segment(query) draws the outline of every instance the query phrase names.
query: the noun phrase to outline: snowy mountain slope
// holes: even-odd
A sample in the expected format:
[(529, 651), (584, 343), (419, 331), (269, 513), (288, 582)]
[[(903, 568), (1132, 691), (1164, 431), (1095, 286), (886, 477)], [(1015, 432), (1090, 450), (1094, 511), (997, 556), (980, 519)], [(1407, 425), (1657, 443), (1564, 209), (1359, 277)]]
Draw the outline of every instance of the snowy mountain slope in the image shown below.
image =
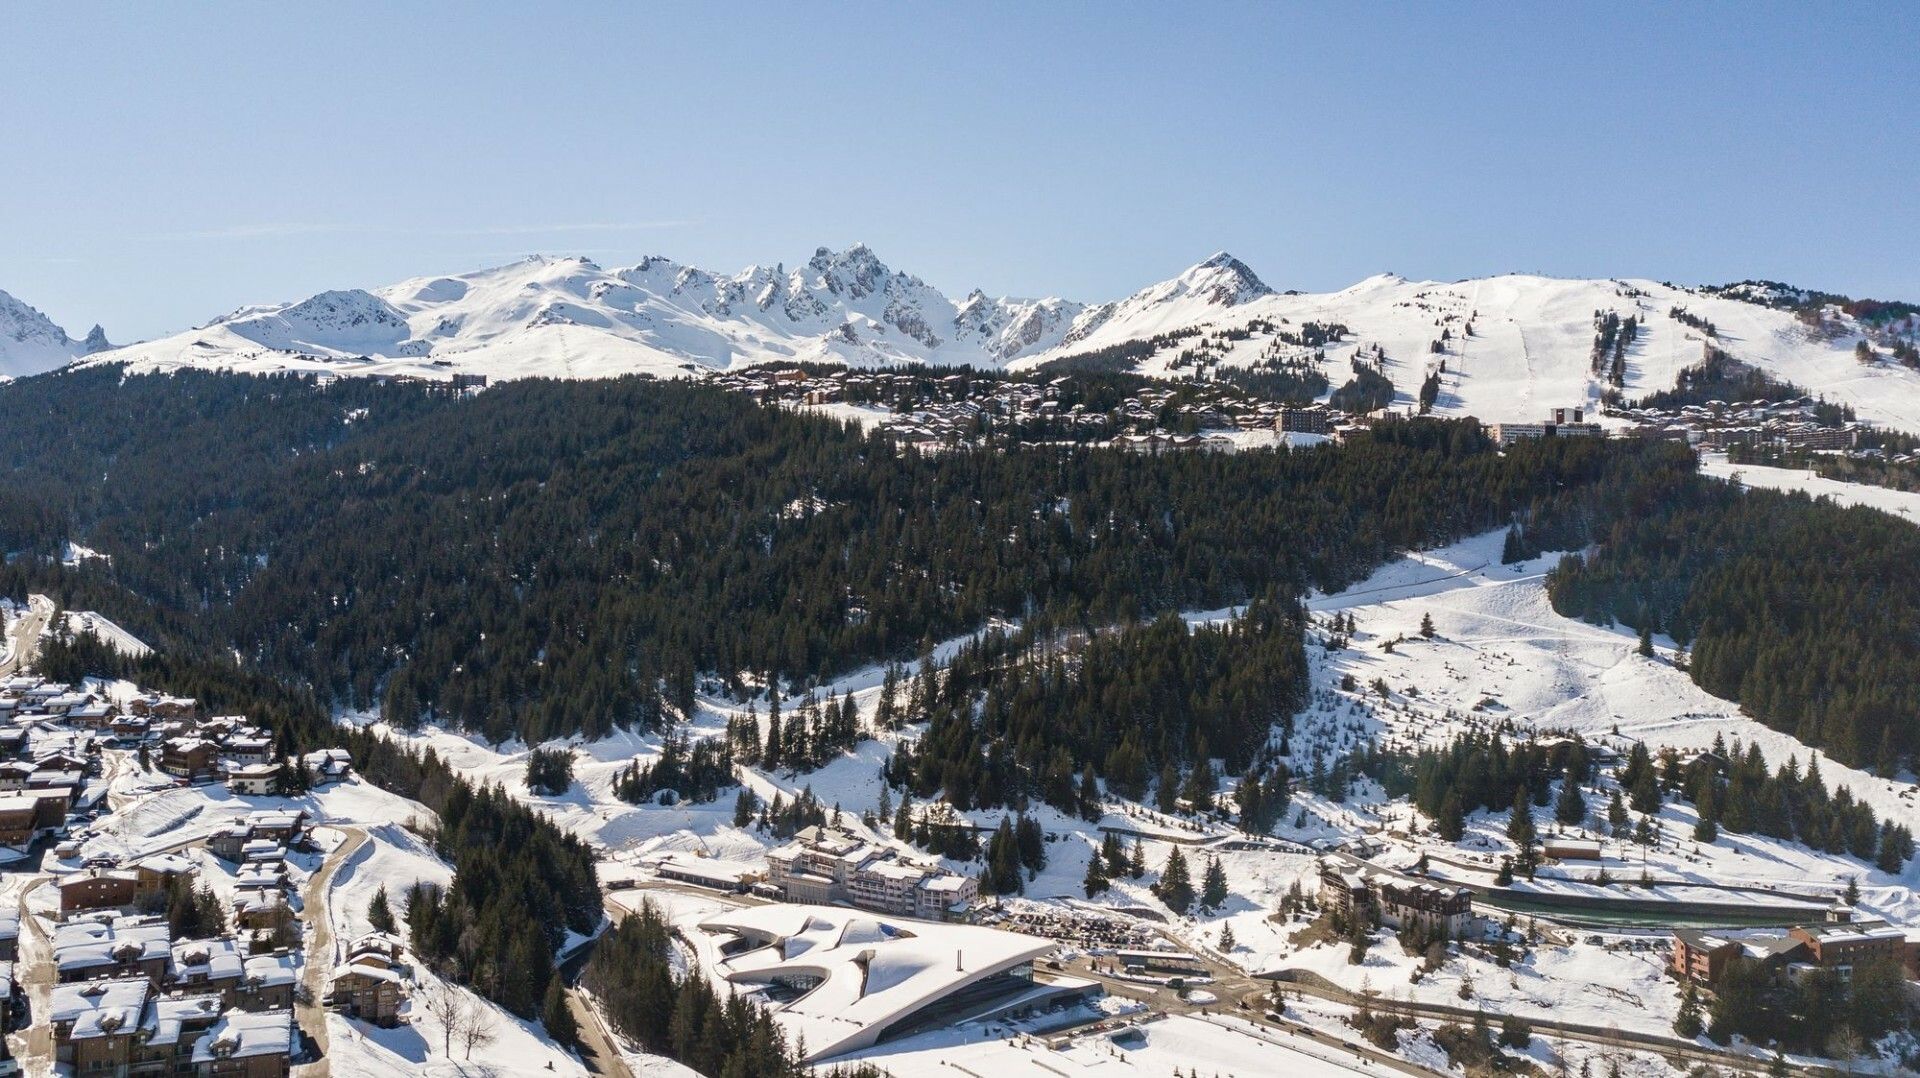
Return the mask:
[[(1709, 342), (1775, 376), (1854, 407), (1863, 419), (1920, 431), (1920, 374), (1889, 362), (1863, 366), (1853, 354), (1859, 328), (1843, 318), (1825, 332), (1813, 330), (1786, 311), (1647, 280), (1575, 280), (1515, 275), (1448, 283), (1416, 282), (1382, 274), (1335, 293), (1253, 295), (1236, 304), (1198, 311), (1192, 302), (1173, 302), (1100, 325), (1061, 347), (1015, 360), (1015, 369), (1178, 330), (1241, 330), (1257, 320), (1273, 321), (1283, 333), (1309, 322), (1344, 325), (1350, 332), (1341, 343), (1325, 345), (1321, 368), (1335, 387), (1351, 377), (1351, 362), (1361, 350), (1385, 349), (1383, 372), (1394, 382), (1399, 406), (1412, 404), (1426, 375), (1446, 362), (1436, 412), (1495, 420), (1539, 419), (1552, 406), (1596, 406), (1608, 383), (1592, 366), (1596, 311), (1612, 311), (1638, 319), (1642, 330), (1627, 352), (1623, 394), (1630, 399), (1673, 386), (1680, 369), (1700, 361)], [(1221, 366), (1245, 366), (1258, 361), (1273, 343), (1274, 334), (1255, 332), (1242, 341), (1221, 341)], [(1198, 340), (1184, 337), (1139, 365), (1141, 373), (1175, 378), (1192, 370), (1173, 367), (1180, 352), (1193, 349)], [(1714, 337), (1671, 316), (1675, 307), (1714, 325)], [(1442, 354), (1430, 349), (1447, 332)]]
[[(196, 329), (97, 356), (143, 369), (210, 367), (255, 372), (302, 370), (357, 374), (477, 372), (496, 377), (601, 377), (633, 372), (680, 377), (767, 361), (812, 361), (864, 366), (917, 363), (1030, 369), (1052, 360), (1173, 333), (1180, 338), (1136, 366), (1144, 374), (1179, 378), (1205, 372), (1179, 356), (1201, 346), (1219, 367), (1243, 366), (1277, 355), (1319, 363), (1334, 387), (1348, 380), (1355, 355), (1385, 353), (1379, 369), (1395, 383), (1398, 405), (1413, 403), (1427, 374), (1442, 371), (1437, 412), (1493, 420), (1537, 419), (1551, 406), (1595, 405), (1610, 386), (1591, 361), (1597, 311), (1635, 317), (1642, 329), (1625, 356), (1621, 390), (1629, 399), (1672, 386), (1680, 369), (1700, 361), (1709, 342), (1774, 375), (1856, 408), (1865, 419), (1920, 431), (1920, 375), (1889, 361), (1862, 365), (1852, 353), (1863, 327), (1838, 311), (1817, 327), (1740, 290), (1696, 290), (1644, 280), (1580, 280), (1514, 275), (1440, 284), (1381, 274), (1332, 293), (1277, 293), (1241, 261), (1224, 252), (1121, 300), (1099, 304), (990, 297), (977, 290), (955, 300), (856, 245), (837, 252), (822, 248), (800, 266), (754, 266), (727, 276), (657, 257), (623, 268), (604, 268), (586, 259), (542, 257), (459, 275), (415, 278), (382, 288), (328, 291), (296, 303), (245, 308)], [(1345, 326), (1343, 340), (1319, 348), (1289, 345), (1307, 323)]]
[(203, 327), (114, 352), (110, 360), (155, 369), (198, 365), (243, 370), (333, 370), (340, 373), (401, 373), (435, 367), (477, 371), (497, 376), (599, 377), (631, 372), (679, 374), (772, 360), (800, 360), (864, 365), (911, 363), (1001, 365), (1014, 357), (1059, 344), (1084, 308), (1065, 301), (991, 298), (976, 290), (956, 303), (918, 278), (890, 269), (861, 244), (836, 253), (821, 247), (802, 267), (752, 267), (727, 277), (657, 257), (626, 268), (606, 269), (586, 259), (535, 257), (510, 265), (453, 276), (414, 278), (382, 289), (329, 291), (294, 304), (245, 308)]
[(11, 377), (39, 373), (65, 364), (75, 359), (112, 348), (102, 328), (96, 325), (83, 340), (75, 340), (42, 313), (4, 291), (0, 291), (0, 375)]

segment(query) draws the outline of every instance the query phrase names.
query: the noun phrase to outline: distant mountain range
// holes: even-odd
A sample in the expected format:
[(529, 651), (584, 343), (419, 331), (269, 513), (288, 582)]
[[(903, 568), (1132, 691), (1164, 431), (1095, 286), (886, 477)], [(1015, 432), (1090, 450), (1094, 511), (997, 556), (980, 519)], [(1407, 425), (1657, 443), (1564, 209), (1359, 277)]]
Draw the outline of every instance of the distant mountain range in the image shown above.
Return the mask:
[(100, 326), (94, 326), (84, 339), (76, 341), (44, 314), (4, 291), (0, 291), (0, 375), (11, 377), (41, 372), (113, 347)]
[[(31, 373), (78, 359), (150, 370), (197, 367), (256, 373), (299, 370), (347, 375), (481, 373), (494, 377), (686, 376), (775, 360), (871, 366), (904, 363), (1023, 369), (1123, 346), (1105, 360), (1152, 376), (1204, 377), (1220, 369), (1276, 362), (1317, 364), (1336, 387), (1362, 354), (1395, 384), (1397, 404), (1411, 403), (1430, 374), (1442, 378), (1437, 412), (1503, 419), (1536, 417), (1549, 407), (1595, 403), (1610, 381), (1592, 360), (1597, 318), (1604, 311), (1635, 318), (1640, 331), (1627, 349), (1619, 388), (1630, 397), (1667, 387), (1712, 344), (1777, 376), (1856, 407), (1863, 417), (1920, 431), (1920, 374), (1892, 361), (1861, 363), (1855, 345), (1913, 339), (1920, 320), (1901, 305), (1874, 307), (1870, 317), (1836, 305), (1816, 319), (1787, 301), (1814, 295), (1770, 283), (1699, 290), (1644, 280), (1576, 280), (1514, 275), (1439, 284), (1380, 274), (1333, 293), (1277, 292), (1241, 261), (1223, 252), (1118, 301), (1091, 304), (1056, 298), (989, 297), (978, 289), (955, 300), (857, 244), (837, 252), (822, 247), (800, 266), (754, 266), (728, 276), (656, 257), (626, 268), (604, 268), (587, 259), (539, 257), (466, 274), (415, 278), (381, 288), (328, 291), (293, 303), (247, 307), (179, 334), (115, 349), (98, 329), (78, 343), (34, 310), (0, 293), (0, 372)], [(1307, 323), (1346, 328), (1336, 343), (1296, 347)]]

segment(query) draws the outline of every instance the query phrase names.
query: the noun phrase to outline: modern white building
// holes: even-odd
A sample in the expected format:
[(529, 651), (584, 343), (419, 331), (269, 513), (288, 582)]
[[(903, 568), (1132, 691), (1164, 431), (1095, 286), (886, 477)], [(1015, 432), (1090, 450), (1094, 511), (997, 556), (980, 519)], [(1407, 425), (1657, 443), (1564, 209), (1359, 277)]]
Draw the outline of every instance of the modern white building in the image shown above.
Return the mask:
[(698, 927), (707, 937), (701, 949), (715, 977), (761, 997), (790, 1037), (803, 1037), (810, 1060), (824, 1059), (920, 1030), (1098, 989), (1090, 982), (1041, 983), (1033, 979), (1033, 962), (1056, 948), (1052, 941), (991, 928), (877, 916), (841, 907), (775, 904), (736, 910), (704, 920)]

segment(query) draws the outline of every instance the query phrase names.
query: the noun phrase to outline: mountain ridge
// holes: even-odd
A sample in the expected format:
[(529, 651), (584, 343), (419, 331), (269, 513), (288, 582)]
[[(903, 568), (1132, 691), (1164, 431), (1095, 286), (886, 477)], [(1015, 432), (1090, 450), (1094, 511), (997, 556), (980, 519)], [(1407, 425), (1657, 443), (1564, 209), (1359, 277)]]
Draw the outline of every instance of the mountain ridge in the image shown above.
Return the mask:
[[(1781, 290), (1689, 288), (1647, 280), (1506, 275), (1453, 282), (1416, 281), (1382, 272), (1335, 292), (1276, 291), (1241, 259), (1221, 250), (1169, 278), (1108, 302), (994, 296), (976, 288), (955, 299), (857, 243), (838, 250), (821, 246), (802, 262), (751, 266), (727, 275), (656, 255), (610, 269), (584, 257), (540, 255), (460, 274), (420, 276), (374, 288), (342, 287), (287, 303), (244, 306), (195, 328), (124, 348), (84, 351), (61, 332), (52, 360), (124, 363), (137, 370), (208, 368), (254, 373), (297, 371), (349, 375), (610, 377), (634, 373), (681, 378), (765, 362), (818, 362), (863, 367), (909, 364), (1024, 369), (1125, 345), (1134, 371), (1159, 378), (1207, 377), (1219, 371), (1279, 362), (1317, 366), (1333, 387), (1348, 380), (1356, 363), (1375, 367), (1395, 384), (1394, 407), (1412, 406), (1424, 382), (1440, 380), (1434, 411), (1497, 420), (1534, 419), (1551, 407), (1593, 405), (1614, 391), (1630, 398), (1667, 388), (1712, 348), (1855, 408), (1866, 419), (1920, 431), (1920, 374), (1884, 356), (1862, 364), (1857, 346), (1916, 331), (1915, 321), (1860, 320), (1840, 304), (1815, 319), (1781, 304)], [(1615, 378), (1608, 380), (1592, 362), (1596, 318), (1610, 312), (1640, 327)]]
[(101, 326), (96, 323), (83, 339), (76, 340), (46, 315), (4, 290), (0, 290), (0, 375), (11, 377), (35, 374), (113, 347)]

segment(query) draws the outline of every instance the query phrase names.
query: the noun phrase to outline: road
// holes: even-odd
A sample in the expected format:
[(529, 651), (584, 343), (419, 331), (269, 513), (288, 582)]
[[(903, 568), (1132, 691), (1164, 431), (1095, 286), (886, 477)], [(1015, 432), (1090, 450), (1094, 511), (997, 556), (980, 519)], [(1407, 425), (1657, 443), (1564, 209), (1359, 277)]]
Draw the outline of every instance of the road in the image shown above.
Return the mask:
[(54, 1049), (51, 1026), (41, 1017), (48, 1013), (55, 976), (52, 958), (51, 940), (39, 922), (27, 909), (27, 896), (53, 877), (49, 875), (36, 875), (19, 884), (18, 907), (21, 929), (18, 960), (15, 964), (20, 983), (27, 995), (32, 1024), (14, 1035), (22, 1042), (17, 1054), (24, 1073), (35, 1075), (52, 1074), (54, 1067)]
[(9, 676), (32, 663), (37, 656), (40, 636), (58, 608), (47, 595), (29, 595), (27, 613), (18, 620), (8, 634), (8, 650), (4, 658), (0, 658), (0, 677)]
[[(1488, 1023), (1498, 1025), (1510, 1016), (1523, 1020), (1539, 1035), (1709, 1064), (1738, 1071), (1767, 1072), (1772, 1058), (1711, 1049), (1669, 1037), (1562, 1022), (1530, 1015), (1519, 1015), (1373, 996), (1367, 1001), (1373, 1009), (1428, 1020), (1469, 1024), (1483, 1014)], [(1275, 982), (1295, 992), (1345, 1004), (1359, 1004), (1360, 997), (1310, 974)], [(1842, 1072), (1830, 1068), (1791, 1064), (1788, 1073), (1806, 1078), (1832, 1078)]]
[(303, 891), (303, 915), (313, 930), (306, 944), (303, 974), (304, 1002), (296, 1001), (296, 1018), (301, 1028), (307, 1032), (319, 1050), (319, 1059), (294, 1067), (291, 1073), (302, 1078), (324, 1078), (331, 1073), (328, 1052), (327, 1011), (324, 1003), (328, 977), (333, 965), (333, 936), (327, 899), (327, 894), (338, 871), (367, 841), (366, 833), (358, 828), (340, 826), (346, 837), (325, 859), (321, 867), (309, 878)]
[(1087, 958), (1067, 964), (1064, 971), (1101, 982), (1109, 994), (1140, 1000), (1161, 1013), (1193, 1016), (1205, 1020), (1224, 1015), (1271, 1030), (1271, 1043), (1302, 1051), (1294, 1042), (1307, 1040), (1330, 1052), (1416, 1078), (1433, 1078), (1438, 1072), (1360, 1042), (1339, 1037), (1303, 1023), (1281, 1017), (1278, 1021), (1267, 1018), (1269, 985), (1230, 968), (1208, 962), (1214, 981), (1201, 987), (1217, 997), (1217, 1002), (1199, 1005), (1179, 998), (1172, 990), (1113, 976), (1094, 967)]

